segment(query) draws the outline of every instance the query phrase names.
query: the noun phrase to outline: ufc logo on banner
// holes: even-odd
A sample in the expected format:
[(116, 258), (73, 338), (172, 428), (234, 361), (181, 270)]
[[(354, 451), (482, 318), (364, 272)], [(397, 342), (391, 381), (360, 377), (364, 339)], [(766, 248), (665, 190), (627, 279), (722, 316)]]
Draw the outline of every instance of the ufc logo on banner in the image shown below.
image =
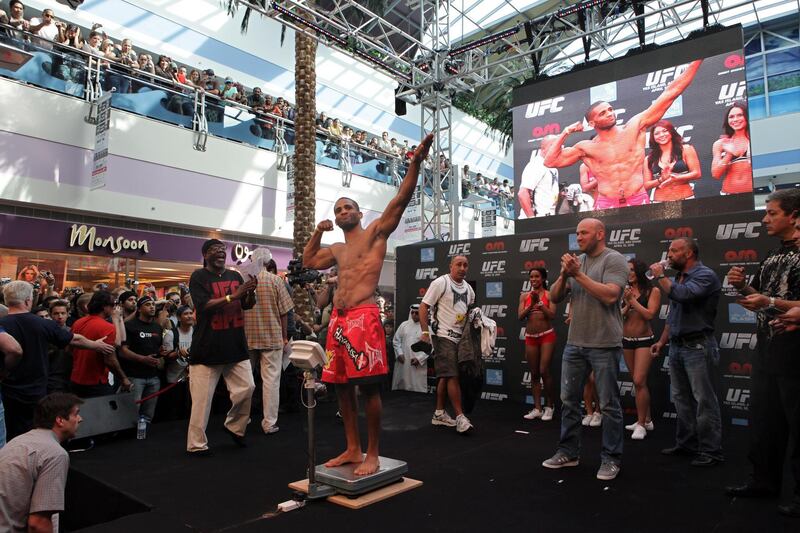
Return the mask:
[(758, 238), (759, 234), (756, 230), (761, 226), (761, 222), (752, 222), (748, 223), (721, 224), (719, 225), (716, 234), (716, 240), (725, 240), (736, 239), (740, 237), (749, 238)]
[(623, 381), (618, 382), (620, 396), (624, 396), (628, 394), (633, 397), (635, 397), (635, 393), (634, 386), (633, 382)]
[(546, 251), (549, 249), (548, 244), (551, 238), (539, 238), (535, 239), (526, 239), (521, 241), (520, 246), (520, 252), (542, 251)]
[(434, 279), (437, 277), (437, 273), (438, 269), (436, 268), (421, 268), (416, 270), (415, 280), (419, 280)]
[(745, 346), (752, 350), (756, 348), (757, 342), (756, 334), (746, 333), (722, 333), (720, 338), (719, 347), (723, 349), (741, 349)]
[(547, 99), (529, 104), (526, 109), (525, 118), (532, 118), (539, 117), (547, 113), (556, 113), (562, 111), (563, 107), (559, 104), (565, 100), (565, 97), (559, 97), (551, 99)]
[(485, 261), (482, 265), (481, 272), (485, 274), (500, 274), (505, 272), (506, 260), (500, 260), (498, 261)]
[(641, 230), (638, 228), (634, 229), (628, 229), (612, 230), (609, 235), (609, 241), (615, 242), (619, 242), (629, 240), (634, 241), (639, 239)]
[(447, 254), (451, 256), (460, 255), (467, 255), (470, 253), (470, 249), (471, 243), (460, 243), (456, 244), (450, 245), (449, 250), (449, 254)]
[(735, 83), (722, 85), (719, 93), (718, 100), (740, 99), (744, 96), (746, 88), (746, 81), (743, 81)]
[(496, 317), (503, 318), (507, 318), (507, 305), (482, 305), (481, 308), (482, 313), (486, 316), (490, 318)]
[(736, 389), (730, 388), (727, 392), (726, 397), (726, 401), (737, 404), (741, 403), (746, 404), (749, 400), (750, 393), (748, 389)]

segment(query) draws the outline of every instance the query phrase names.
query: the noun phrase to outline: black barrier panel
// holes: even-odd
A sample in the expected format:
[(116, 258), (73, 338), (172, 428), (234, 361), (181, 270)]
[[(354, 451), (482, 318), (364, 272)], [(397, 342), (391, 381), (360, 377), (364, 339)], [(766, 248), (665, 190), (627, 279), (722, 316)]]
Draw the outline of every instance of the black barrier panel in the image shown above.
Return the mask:
[[(580, 253), (572, 230), (550, 231), (456, 242), (421, 244), (397, 248), (397, 304), (399, 310), (421, 301), (425, 291), (433, 279), (448, 272), (449, 259), (456, 254), (465, 255), (469, 261), (468, 281), (476, 288), (476, 302), (499, 325), (495, 352), (487, 360), (487, 380), (484, 399), (530, 402), (530, 372), (524, 358), (524, 324), (517, 319), (517, 312), (521, 291), (529, 292), (528, 271), (535, 267), (547, 268), (550, 283), (558, 276), (561, 255), (568, 252)], [(742, 213), (608, 225), (607, 238), (609, 245), (628, 257), (636, 257), (649, 264), (665, 257), (669, 242), (676, 237), (697, 238), (702, 262), (716, 271), (723, 283), (723, 293), (719, 302), (715, 334), (720, 346), (719, 383), (718, 394), (725, 424), (746, 425), (748, 420), (749, 379), (755, 346), (755, 316), (735, 303), (738, 295), (724, 277), (732, 265), (743, 265), (749, 275), (755, 274), (759, 263), (777, 242), (768, 236), (760, 221), (761, 212)], [(654, 419), (675, 417), (669, 390), (668, 363), (665, 351), (652, 362), (649, 378)], [(551, 370), (555, 384), (559, 383), (562, 353), (567, 334), (565, 322), (569, 305), (563, 301), (558, 307), (554, 327), (558, 336)], [(635, 401), (632, 378), (621, 360), (619, 379), (623, 408), (628, 413), (635, 413)], [(664, 296), (658, 318), (653, 321), (654, 333), (659, 336), (663, 330), (668, 301)]]

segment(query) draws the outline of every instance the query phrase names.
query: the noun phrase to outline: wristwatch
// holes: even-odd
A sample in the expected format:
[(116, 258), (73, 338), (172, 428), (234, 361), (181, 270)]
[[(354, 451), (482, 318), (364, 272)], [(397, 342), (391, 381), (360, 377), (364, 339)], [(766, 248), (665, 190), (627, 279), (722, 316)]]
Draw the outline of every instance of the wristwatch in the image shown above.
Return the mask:
[(225, 296), (225, 299), (227, 303), (231, 303), (232, 299), (231, 301), (231, 295), (229, 294)]
[(775, 297), (769, 297), (769, 304), (768, 308), (771, 309), (775, 310), (777, 309), (775, 305)]
[(662, 274), (657, 276), (656, 279), (659, 280), (667, 277), (662, 273)]
[(422, 330), (421, 335), (426, 335), (430, 336), (430, 335), (429, 331), (423, 331)]

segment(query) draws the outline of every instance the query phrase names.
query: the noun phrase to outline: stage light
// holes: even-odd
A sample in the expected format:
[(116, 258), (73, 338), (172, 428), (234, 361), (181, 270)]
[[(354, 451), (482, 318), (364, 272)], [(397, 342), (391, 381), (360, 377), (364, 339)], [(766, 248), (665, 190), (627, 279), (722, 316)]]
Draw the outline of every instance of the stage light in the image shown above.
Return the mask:
[(33, 55), (28, 52), (6, 44), (0, 43), (0, 68), (15, 72), (27, 63), (33, 56)]

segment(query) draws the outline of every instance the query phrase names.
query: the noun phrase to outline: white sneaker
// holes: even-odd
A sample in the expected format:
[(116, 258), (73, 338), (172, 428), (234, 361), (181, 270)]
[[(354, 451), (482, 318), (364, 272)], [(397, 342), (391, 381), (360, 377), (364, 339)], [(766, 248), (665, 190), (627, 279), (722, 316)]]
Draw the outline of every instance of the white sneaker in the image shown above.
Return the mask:
[(602, 416), (600, 412), (599, 411), (595, 411), (591, 416), (591, 420), (589, 424), (590, 427), (597, 427), (601, 426), (602, 422)]
[(587, 426), (587, 428), (590, 424), (592, 419), (592, 415), (587, 414), (587, 415), (583, 417), (581, 422), (582, 426)]
[(452, 418), (446, 411), (443, 411), (442, 414), (438, 415), (435, 412), (431, 421), (432, 425), (436, 425), (450, 427), (454, 427), (458, 424)]
[[(652, 421), (650, 421), (645, 423), (643, 427), (648, 431), (653, 431), (654, 429), (654, 425)], [(625, 429), (629, 431), (634, 431), (637, 425), (639, 425), (638, 422), (633, 422), (635, 423), (625, 426)]]
[(644, 426), (640, 425), (637, 422), (635, 429), (633, 430), (632, 439), (637, 440), (642, 440), (646, 437), (647, 433), (647, 431)]
[(535, 408), (523, 416), (524, 419), (531, 420), (535, 419), (543, 417), (542, 416), (542, 412), (538, 409)]
[(458, 433), (465, 433), (473, 429), (473, 427), (469, 420), (465, 415), (462, 414), (457, 416), (456, 421), (456, 428)]
[(553, 419), (554, 410), (550, 407), (545, 407), (541, 418), (544, 421), (549, 421)]

